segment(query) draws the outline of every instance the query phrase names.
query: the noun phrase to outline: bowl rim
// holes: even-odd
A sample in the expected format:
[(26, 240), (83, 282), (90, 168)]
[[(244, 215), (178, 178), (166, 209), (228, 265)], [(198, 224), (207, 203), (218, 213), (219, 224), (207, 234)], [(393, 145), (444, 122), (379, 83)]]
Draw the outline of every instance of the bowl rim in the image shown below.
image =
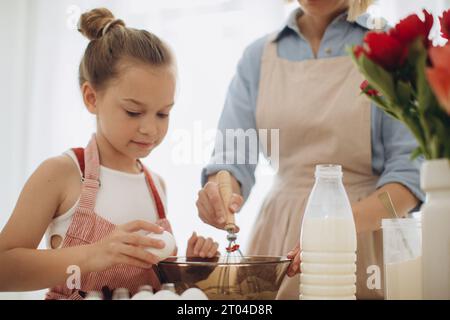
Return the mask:
[[(275, 259), (272, 261), (264, 261), (242, 262), (224, 262), (202, 261), (183, 261), (185, 262), (169, 261), (165, 260), (158, 263), (158, 267), (160, 265), (171, 266), (169, 265), (184, 266), (231, 266), (229, 265), (238, 266), (251, 266), (265, 264), (280, 264), (289, 263), (293, 261), (285, 256), (272, 256), (252, 255), (249, 256), (244, 256), (244, 258), (266, 258)], [(171, 256), (166, 259), (185, 259), (188, 257), (182, 256)]]

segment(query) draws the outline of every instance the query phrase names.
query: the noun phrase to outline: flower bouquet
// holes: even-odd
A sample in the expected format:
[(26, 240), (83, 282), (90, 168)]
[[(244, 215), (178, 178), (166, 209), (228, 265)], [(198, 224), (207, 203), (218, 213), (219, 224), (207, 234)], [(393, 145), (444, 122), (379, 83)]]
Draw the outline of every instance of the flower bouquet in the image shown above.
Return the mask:
[[(367, 80), (361, 84), (362, 92), (387, 113), (405, 124), (410, 130), (418, 142), (418, 147), (412, 154), (412, 158), (422, 155), (428, 160), (422, 164), (421, 175), (421, 187), (426, 193), (426, 201), (421, 208), (422, 218), (422, 279), (411, 279), (411, 281), (422, 281), (424, 299), (450, 299), (450, 204), (450, 44), (440, 47), (434, 47), (429, 35), (434, 22), (431, 14), (423, 9), (423, 20), (414, 14), (400, 21), (394, 28), (387, 32), (370, 32), (365, 36), (363, 46), (354, 46), (350, 52), (355, 62)], [(443, 37), (450, 40), (450, 9), (440, 16), (441, 32)]]
[[(433, 25), (433, 16), (427, 11), (423, 10), (424, 19), (420, 19), (418, 15), (411, 15), (400, 21), (392, 30), (385, 32), (370, 32), (365, 36), (363, 45), (353, 47), (351, 51), (352, 57), (367, 80), (362, 83), (361, 88), (363, 92), (367, 96), (388, 114), (404, 123), (411, 131), (419, 145), (412, 156), (424, 155), (426, 159), (450, 158), (450, 43), (443, 47), (434, 47), (430, 38), (430, 31)], [(440, 18), (442, 37), (450, 39), (450, 10), (447, 10)]]

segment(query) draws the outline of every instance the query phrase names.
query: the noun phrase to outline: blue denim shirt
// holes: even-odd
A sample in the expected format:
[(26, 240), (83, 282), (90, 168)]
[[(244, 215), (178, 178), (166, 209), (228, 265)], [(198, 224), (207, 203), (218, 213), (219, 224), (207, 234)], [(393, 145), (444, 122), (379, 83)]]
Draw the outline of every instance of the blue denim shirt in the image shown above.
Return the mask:
[[(419, 171), (422, 158), (411, 161), (410, 154), (418, 146), (409, 130), (400, 122), (387, 115), (374, 105), (372, 105), (371, 128), (372, 156), (372, 163), (373, 173), (380, 176), (377, 188), (389, 183), (399, 183), (405, 186), (423, 202), (424, 194), (420, 187)], [(230, 85), (222, 114), (219, 121), (218, 129), (225, 134), (225, 129), (256, 129), (256, 103), (258, 95), (262, 54), (269, 35), (255, 41), (247, 47), (238, 65), (236, 73)], [(328, 27), (324, 35), (317, 56), (317, 60), (347, 55), (346, 47), (361, 43), (368, 29), (369, 15), (364, 15), (358, 18), (356, 22), (347, 22), (347, 13), (339, 15)], [(289, 17), (286, 25), (279, 32), (276, 39), (279, 57), (293, 61), (300, 61), (310, 59), (315, 59), (312, 49), (298, 28), (296, 21), (297, 16), (302, 13), (300, 9), (296, 9)], [(208, 176), (222, 170), (229, 170), (240, 183), (243, 197), (247, 199), (255, 182), (255, 174), (256, 164), (221, 164), (224, 152), (214, 152), (210, 162), (202, 171), (202, 187), (206, 184)]]

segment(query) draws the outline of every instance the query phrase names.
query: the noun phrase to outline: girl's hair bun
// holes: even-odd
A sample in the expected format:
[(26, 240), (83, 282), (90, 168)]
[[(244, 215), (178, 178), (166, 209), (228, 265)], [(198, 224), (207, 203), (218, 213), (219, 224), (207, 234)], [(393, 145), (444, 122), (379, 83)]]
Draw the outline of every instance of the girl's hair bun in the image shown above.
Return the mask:
[(111, 11), (105, 8), (96, 8), (81, 15), (78, 28), (80, 32), (90, 40), (79, 67), (79, 83), (81, 88), (85, 82), (89, 82), (96, 89), (100, 90), (106, 87), (109, 80), (117, 78), (120, 71), (118, 67), (122, 59), (134, 59), (134, 61), (142, 62), (154, 66), (170, 66), (174, 65), (174, 59), (170, 49), (165, 43), (155, 35), (145, 30), (140, 30), (126, 27), (123, 21), (115, 18)]
[(109, 30), (116, 26), (120, 26), (125, 27), (125, 23), (121, 20), (115, 18), (113, 14), (108, 9), (104, 8), (96, 8), (81, 15), (79, 22), (78, 31), (90, 40), (95, 40), (100, 38)]

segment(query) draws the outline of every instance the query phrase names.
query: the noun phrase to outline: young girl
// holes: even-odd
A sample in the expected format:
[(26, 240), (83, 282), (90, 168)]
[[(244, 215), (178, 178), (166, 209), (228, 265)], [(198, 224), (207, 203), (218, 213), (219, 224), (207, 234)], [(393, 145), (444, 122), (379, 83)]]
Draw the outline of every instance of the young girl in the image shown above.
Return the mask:
[[(87, 110), (97, 118), (97, 129), (86, 149), (73, 149), (60, 156), (46, 160), (34, 173), (24, 187), (10, 220), (0, 235), (0, 291), (28, 291), (51, 287), (46, 299), (82, 299), (87, 292), (124, 287), (134, 294), (139, 286), (149, 284), (158, 289), (160, 285), (152, 268), (160, 259), (144, 248), (164, 248), (164, 243), (145, 234), (171, 231), (170, 224), (165, 218), (165, 190), (163, 182), (157, 175), (147, 170), (138, 159), (147, 157), (153, 149), (161, 143), (167, 133), (170, 113), (173, 106), (176, 83), (176, 70), (174, 58), (165, 43), (156, 36), (146, 31), (127, 28), (122, 20), (116, 20), (108, 9), (96, 9), (81, 15), (79, 31), (90, 40), (79, 69), (79, 78), (83, 99)], [(217, 254), (218, 244), (209, 238), (199, 237), (194, 233), (188, 242), (186, 256), (212, 257)], [(81, 275), (80, 286), (76, 289), (66, 283), (71, 270), (79, 270)], [(48, 250), (36, 250), (45, 232)]]

